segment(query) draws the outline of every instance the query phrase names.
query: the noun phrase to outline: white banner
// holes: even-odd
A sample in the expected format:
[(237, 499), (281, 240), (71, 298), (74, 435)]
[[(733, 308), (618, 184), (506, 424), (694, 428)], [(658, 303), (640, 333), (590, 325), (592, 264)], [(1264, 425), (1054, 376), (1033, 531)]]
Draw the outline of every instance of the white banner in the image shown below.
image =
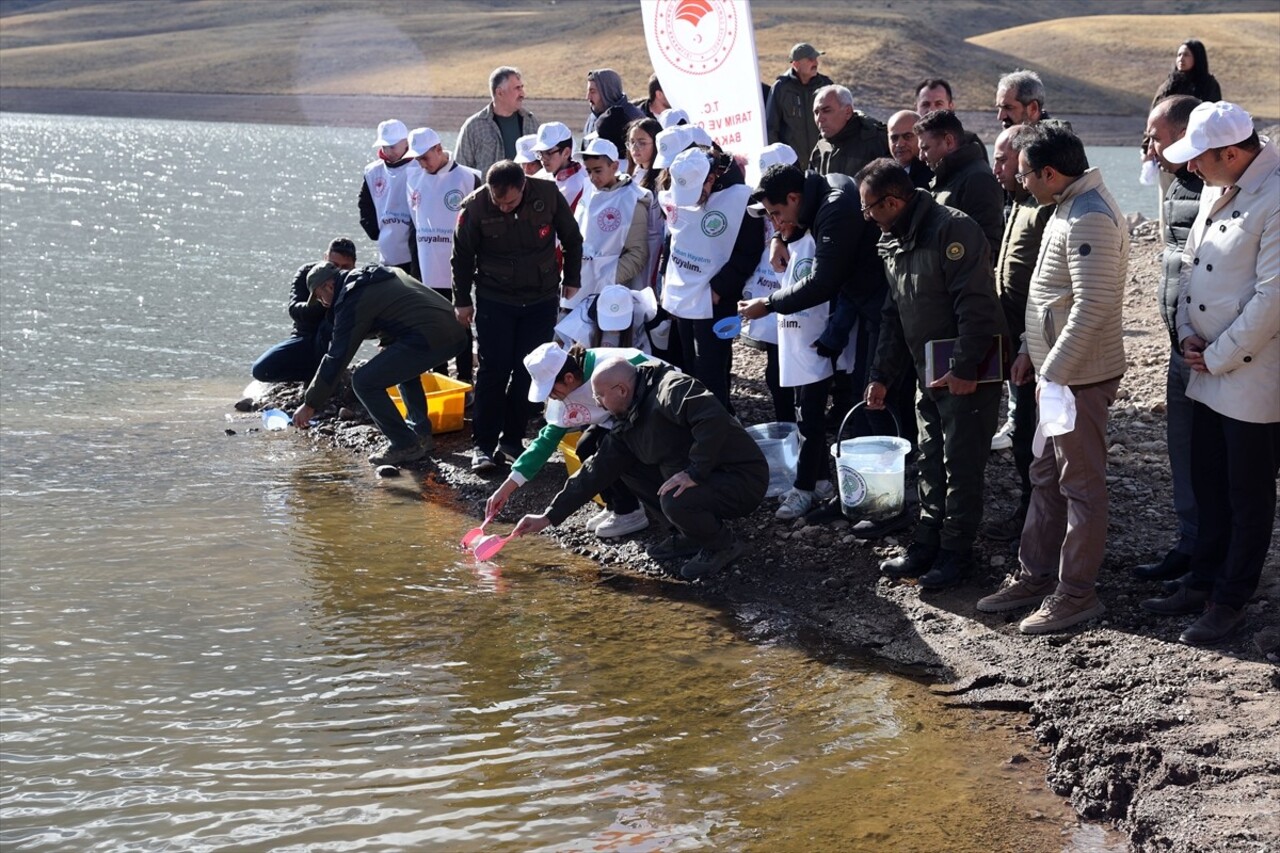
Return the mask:
[(749, 156), (766, 145), (766, 129), (758, 63), (749, 0), (641, 0), (647, 47), (653, 67), (672, 106), (686, 111), (693, 123), (702, 126), (721, 147), (736, 154)]

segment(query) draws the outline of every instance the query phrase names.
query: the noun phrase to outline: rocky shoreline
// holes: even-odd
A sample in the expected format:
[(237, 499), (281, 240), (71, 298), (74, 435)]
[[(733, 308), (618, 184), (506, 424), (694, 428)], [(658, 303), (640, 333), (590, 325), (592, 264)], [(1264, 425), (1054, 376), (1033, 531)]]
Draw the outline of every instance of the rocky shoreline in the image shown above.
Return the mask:
[[(1020, 636), (1015, 625), (1022, 613), (987, 615), (974, 610), (975, 600), (995, 588), (1017, 558), (1012, 546), (979, 540), (975, 573), (958, 587), (934, 595), (878, 576), (877, 562), (900, 549), (910, 531), (876, 543), (856, 539), (842, 520), (820, 527), (774, 520), (772, 500), (735, 526), (750, 546), (749, 555), (703, 586), (708, 596), (755, 605), (794, 626), (888, 666), (926, 676), (950, 705), (1021, 712), (1048, 762), (1047, 783), (1085, 818), (1108, 821), (1142, 851), (1259, 851), (1280, 849), (1280, 536), (1274, 538), (1261, 588), (1249, 606), (1249, 625), (1221, 648), (1204, 650), (1179, 645), (1176, 637), (1189, 618), (1160, 619), (1140, 609), (1137, 602), (1158, 592), (1156, 585), (1132, 581), (1127, 568), (1159, 557), (1175, 539), (1164, 431), (1164, 380), (1168, 340), (1155, 305), (1159, 249), (1151, 222), (1136, 226), (1125, 303), (1127, 371), (1109, 426), (1110, 537), (1098, 591), (1108, 613), (1078, 630), (1041, 637)], [(581, 530), (588, 508), (550, 532), (564, 548), (597, 561), (604, 580), (651, 579), (689, 586), (644, 554), (656, 530), (607, 543)], [(434, 461), (421, 466), (423, 476), (451, 487), (463, 509), (482, 516), (484, 501), (505, 473), (482, 477), (469, 472), (469, 430), (439, 436)], [(760, 354), (740, 346), (735, 355), (735, 392), (744, 424), (770, 419)], [(352, 421), (332, 417), (311, 430), (310, 440), (364, 452), (376, 442), (378, 431), (357, 415)], [(1019, 492), (1011, 454), (1001, 450), (988, 463), (988, 517), (1000, 517), (1012, 510)], [(524, 512), (541, 510), (563, 481), (560, 467), (554, 464), (513, 496), (498, 523), (512, 523)], [(276, 385), (247, 407), (296, 406), (298, 389)]]

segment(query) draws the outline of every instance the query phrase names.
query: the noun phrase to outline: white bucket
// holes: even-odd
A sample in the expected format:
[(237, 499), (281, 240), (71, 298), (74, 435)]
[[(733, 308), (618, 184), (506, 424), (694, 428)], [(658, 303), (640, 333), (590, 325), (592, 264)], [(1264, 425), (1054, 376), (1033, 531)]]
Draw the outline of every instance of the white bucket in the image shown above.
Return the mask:
[(905, 500), (905, 458), (910, 449), (910, 443), (904, 439), (891, 436), (868, 436), (841, 441), (831, 446), (831, 454), (835, 460), (843, 514), (849, 519), (879, 521), (894, 518), (902, 512)]
[(777, 497), (792, 488), (795, 479), (798, 460), (800, 440), (798, 426), (794, 423), (770, 422), (749, 427), (745, 430), (756, 442), (768, 462), (770, 478), (766, 497)]

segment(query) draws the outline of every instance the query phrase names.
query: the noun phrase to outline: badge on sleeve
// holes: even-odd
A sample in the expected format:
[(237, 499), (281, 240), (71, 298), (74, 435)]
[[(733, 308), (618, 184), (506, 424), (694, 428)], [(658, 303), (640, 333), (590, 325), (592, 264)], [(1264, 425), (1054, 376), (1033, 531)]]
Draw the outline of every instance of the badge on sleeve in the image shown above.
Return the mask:
[(545, 203), (540, 199), (535, 199), (532, 205), (533, 210), (536, 212), (543, 212), (546, 208)]
[(947, 246), (945, 252), (947, 259), (954, 262), (963, 258), (965, 253), (965, 247), (959, 242), (954, 242)]

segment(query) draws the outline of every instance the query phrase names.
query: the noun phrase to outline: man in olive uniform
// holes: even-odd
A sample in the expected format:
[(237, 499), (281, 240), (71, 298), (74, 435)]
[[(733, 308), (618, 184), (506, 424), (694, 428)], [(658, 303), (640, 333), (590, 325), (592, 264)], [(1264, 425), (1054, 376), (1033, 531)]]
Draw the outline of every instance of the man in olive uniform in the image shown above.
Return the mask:
[[(906, 555), (883, 562), (880, 570), (891, 577), (919, 577), (922, 589), (939, 589), (958, 582), (972, 566), (972, 547), (982, 516), (983, 476), (998, 413), (1000, 390), (998, 382), (978, 383), (979, 367), (997, 335), (1007, 337), (1007, 325), (995, 290), (988, 243), (980, 227), (964, 213), (936, 203), (927, 191), (916, 189), (906, 171), (889, 157), (869, 163), (857, 176), (864, 216), (877, 224), (883, 233), (879, 245), (889, 281), (889, 298), (885, 303), (877, 350), (864, 398), (871, 410), (884, 408), (888, 386), (901, 379), (907, 363), (913, 359), (920, 379), (916, 400), (919, 431), (919, 474), (920, 518)], [(956, 339), (950, 369), (926, 387), (926, 345), (928, 341)]]
[[(560, 296), (571, 297), (580, 287), (583, 240), (569, 205), (553, 181), (528, 180), (519, 164), (506, 160), (494, 164), (487, 172), (486, 183), (463, 201), (454, 235), (452, 265), (454, 307), (459, 322), (466, 326), (474, 319), (479, 360), (475, 390), (472, 471), (487, 471), (495, 468), (494, 453), (499, 450), (512, 462), (519, 457), (530, 414), (527, 396), (530, 379), (522, 361), (535, 347), (552, 339)], [(557, 262), (556, 240), (562, 249), (563, 274)]]

